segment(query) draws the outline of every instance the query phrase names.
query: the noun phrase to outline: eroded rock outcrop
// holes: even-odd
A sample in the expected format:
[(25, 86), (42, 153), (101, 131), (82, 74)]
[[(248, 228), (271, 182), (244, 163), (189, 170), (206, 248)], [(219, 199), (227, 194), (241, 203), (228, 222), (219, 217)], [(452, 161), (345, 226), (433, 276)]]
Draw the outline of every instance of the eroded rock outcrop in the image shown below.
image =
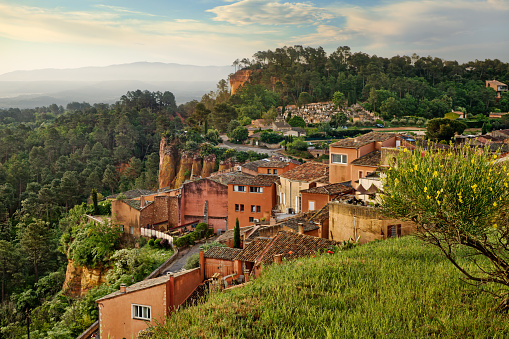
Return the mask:
[(72, 295), (76, 297), (80, 296), (84, 296), (89, 290), (102, 284), (106, 282), (106, 276), (109, 270), (99, 269), (94, 269), (86, 267), (82, 267), (74, 263), (74, 261), (68, 258), (68, 263), (66, 271), (66, 275), (64, 283), (62, 289)]

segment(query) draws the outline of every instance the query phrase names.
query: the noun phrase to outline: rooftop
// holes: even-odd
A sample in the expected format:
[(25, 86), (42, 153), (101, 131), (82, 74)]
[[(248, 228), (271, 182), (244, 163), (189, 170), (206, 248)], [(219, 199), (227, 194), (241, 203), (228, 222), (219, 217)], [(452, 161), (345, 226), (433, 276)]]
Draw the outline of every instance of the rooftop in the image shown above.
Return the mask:
[(236, 184), (254, 186), (270, 186), (279, 180), (279, 176), (275, 175), (257, 174), (259, 175), (254, 176), (238, 177), (229, 182), (229, 184)]
[(351, 162), (351, 165), (362, 166), (374, 167), (378, 167), (380, 165), (381, 161), (381, 152), (377, 150), (369, 153), (359, 158), (358, 158)]
[(131, 199), (146, 195), (149, 195), (157, 193), (156, 191), (147, 190), (141, 189), (134, 189), (136, 190), (132, 190), (123, 192), (116, 194), (111, 195), (106, 197), (108, 199), (116, 199), (118, 195), (123, 194), (127, 199)]
[(272, 240), (272, 238), (266, 238), (258, 237), (247, 245), (242, 251), (241, 253), (237, 255), (234, 260), (238, 260), (251, 262), (255, 262), (256, 258), (258, 258), (267, 246)]
[(206, 178), (201, 179), (199, 180), (209, 179), (221, 184), (226, 185), (230, 184), (231, 183), (236, 180), (241, 180), (245, 178), (248, 178), (253, 177), (252, 175), (237, 171), (234, 171), (230, 172), (216, 175)]
[(102, 301), (103, 300), (112, 298), (125, 294), (130, 293), (151, 287), (166, 283), (169, 279), (169, 275), (165, 275), (163, 276), (151, 279), (144, 280), (127, 287), (125, 293), (120, 292), (120, 290), (118, 290), (105, 296), (101, 298), (96, 300), (96, 302)]
[(266, 264), (271, 264), (274, 260), (274, 255), (281, 254), (283, 258), (288, 260), (310, 255), (311, 254), (316, 252), (321, 249), (331, 248), (337, 244), (337, 242), (330, 240), (306, 235), (302, 235), (298, 233), (284, 231), (280, 231), (275, 237), (261, 256), (256, 260)]
[(141, 202), (140, 200), (126, 199), (122, 201), (127, 204), (131, 207), (135, 209), (140, 211), (144, 208), (148, 206), (154, 202), (152, 201), (145, 201), (145, 204), (143, 208), (141, 206)]
[(329, 195), (336, 195), (338, 194), (347, 192), (352, 190), (352, 187), (349, 187), (344, 185), (340, 183), (333, 183), (335, 184), (330, 184), (326, 186), (316, 187), (300, 191), (303, 193), (322, 194)]
[(328, 177), (329, 173), (329, 168), (328, 164), (326, 164), (315, 162), (307, 162), (290, 170), (280, 175), (280, 177), (292, 180), (310, 182), (317, 180), (324, 177)]
[(205, 252), (204, 255), (207, 258), (219, 259), (228, 260), (232, 261), (238, 255), (242, 252), (242, 249), (235, 248), (223, 247), (215, 246), (217, 247), (212, 247)]
[(298, 232), (298, 227), (299, 223), (303, 223), (304, 232), (307, 232), (315, 230), (319, 228), (315, 223), (309, 221), (305, 218), (303, 216), (299, 215), (300, 216), (296, 216), (290, 217), (279, 222), (275, 225), (282, 225), (287, 227), (290, 228), (296, 232)]
[(351, 148), (358, 148), (365, 145), (369, 144), (373, 142), (383, 142), (392, 138), (398, 134), (392, 133), (375, 132), (371, 132), (354, 138), (348, 138), (340, 140), (330, 145), (330, 146), (334, 147)]

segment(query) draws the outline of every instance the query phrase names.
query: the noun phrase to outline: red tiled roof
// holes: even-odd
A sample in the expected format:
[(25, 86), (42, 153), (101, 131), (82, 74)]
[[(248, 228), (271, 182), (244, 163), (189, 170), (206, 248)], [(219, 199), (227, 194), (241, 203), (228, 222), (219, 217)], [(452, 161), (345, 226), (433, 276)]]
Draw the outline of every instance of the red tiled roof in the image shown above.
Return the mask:
[(371, 132), (354, 138), (348, 138), (340, 140), (335, 143), (329, 145), (333, 147), (352, 148), (358, 148), (367, 144), (374, 142), (383, 142), (396, 136), (398, 134), (392, 133), (375, 132)]
[(380, 165), (381, 161), (381, 152), (379, 151), (373, 151), (369, 153), (368, 153), (361, 157), (356, 159), (350, 163), (352, 164), (350, 165), (363, 166), (373, 167), (377, 167)]
[(257, 174), (259, 175), (253, 176), (238, 177), (229, 182), (229, 184), (236, 184), (254, 186), (270, 186), (279, 180), (279, 176), (275, 175)]
[(232, 261), (238, 255), (242, 252), (242, 249), (233, 248), (225, 247), (212, 247), (204, 253), (204, 257), (209, 258), (228, 260)]
[(326, 164), (315, 162), (307, 162), (303, 164), (292, 169), (280, 175), (280, 177), (286, 178), (292, 180), (308, 182), (314, 181), (324, 177), (328, 177), (329, 173), (329, 168), (328, 164)]
[(251, 262), (255, 262), (256, 258), (258, 258), (267, 246), (272, 240), (272, 238), (263, 238), (259, 237), (254, 240), (247, 245), (240, 254), (235, 257), (234, 260), (238, 260)]
[(308, 193), (319, 194), (334, 195), (350, 191), (352, 190), (352, 187), (349, 187), (344, 185), (340, 183), (334, 183), (336, 184), (325, 185), (327, 186), (316, 187), (300, 191), (302, 192), (300, 193)]
[(304, 232), (307, 232), (315, 230), (319, 228), (317, 225), (312, 222), (309, 221), (299, 214), (298, 216), (293, 216), (285, 219), (280, 222), (279, 222), (275, 225), (282, 225), (287, 227), (290, 228), (296, 232), (298, 232), (298, 224), (301, 223), (303, 224)]
[(262, 255), (262, 256), (256, 260), (266, 265), (273, 263), (275, 254), (282, 254), (282, 257), (288, 260), (310, 255), (311, 254), (316, 252), (321, 249), (331, 248), (337, 244), (337, 242), (330, 240), (306, 235), (302, 235), (297, 233), (284, 231), (280, 231), (269, 245)]

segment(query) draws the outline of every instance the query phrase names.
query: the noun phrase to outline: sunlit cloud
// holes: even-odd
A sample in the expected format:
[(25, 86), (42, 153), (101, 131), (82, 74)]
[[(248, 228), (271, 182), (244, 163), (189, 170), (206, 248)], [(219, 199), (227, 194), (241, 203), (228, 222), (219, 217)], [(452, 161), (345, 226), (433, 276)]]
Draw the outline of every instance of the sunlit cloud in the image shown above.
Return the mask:
[(296, 25), (313, 24), (335, 17), (324, 9), (315, 6), (308, 2), (295, 3), (274, 1), (256, 0), (242, 0), (229, 5), (219, 6), (207, 11), (215, 14), (214, 21), (220, 21), (238, 25), (258, 24), (263, 25)]

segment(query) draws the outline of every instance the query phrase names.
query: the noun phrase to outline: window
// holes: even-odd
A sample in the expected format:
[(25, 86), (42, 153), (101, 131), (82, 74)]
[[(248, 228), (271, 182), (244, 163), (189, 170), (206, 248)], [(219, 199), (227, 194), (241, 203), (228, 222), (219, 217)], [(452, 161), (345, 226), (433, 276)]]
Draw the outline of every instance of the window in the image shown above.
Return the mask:
[(124, 232), (124, 225), (120, 225), (121, 232)]
[(260, 206), (256, 206), (256, 211), (257, 213), (261, 213), (261, 207)]
[(146, 320), (150, 321), (151, 319), (151, 307), (149, 306), (138, 305), (132, 304), (132, 318), (137, 319)]
[(255, 212), (256, 210), (256, 206), (255, 205), (251, 205), (251, 212)]
[(399, 225), (389, 225), (387, 231), (387, 238), (391, 238), (401, 236), (401, 224), (397, 224)]
[(347, 164), (347, 155), (343, 154), (332, 154), (332, 163)]
[(236, 185), (234, 185), (234, 189), (233, 190), (237, 192), (246, 192), (246, 186)]
[(240, 204), (240, 212), (244, 212), (244, 205), (242, 204)]
[(239, 211), (239, 204), (235, 204), (235, 211)]
[(271, 174), (271, 169), (267, 169), (267, 174)]
[(249, 217), (249, 222), (252, 222), (250, 223), (254, 222), (254, 217)]
[(308, 201), (308, 210), (310, 211), (314, 211), (315, 209), (315, 202), (313, 201)]
[(263, 188), (261, 187), (250, 187), (249, 190), (250, 193), (263, 193)]
[(363, 171), (359, 171), (359, 178), (362, 178), (363, 176)]
[(273, 174), (277, 174), (277, 169), (274, 169), (273, 172)]
[(130, 228), (130, 234), (133, 235), (134, 233), (134, 228), (132, 225)]

